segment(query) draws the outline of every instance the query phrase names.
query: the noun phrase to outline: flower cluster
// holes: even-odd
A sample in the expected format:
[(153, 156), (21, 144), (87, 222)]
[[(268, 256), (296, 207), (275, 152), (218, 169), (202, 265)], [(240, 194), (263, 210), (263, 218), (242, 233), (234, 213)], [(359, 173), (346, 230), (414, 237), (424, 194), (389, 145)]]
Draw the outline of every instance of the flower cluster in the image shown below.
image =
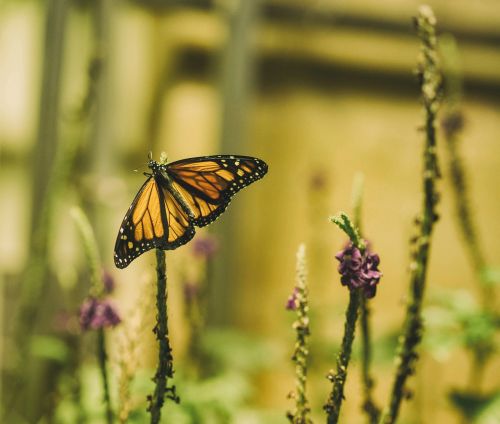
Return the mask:
[(192, 244), (193, 248), (192, 252), (195, 257), (203, 258), (208, 260), (213, 258), (217, 252), (219, 247), (218, 239), (215, 237), (207, 234), (203, 237), (201, 236), (195, 239)]
[(108, 294), (112, 293), (114, 291), (115, 287), (115, 281), (112, 274), (108, 271), (103, 269), (102, 274), (102, 280), (104, 288), (104, 292)]
[(109, 327), (113, 327), (117, 325), (121, 322), (121, 319), (112, 303), (107, 299), (102, 300), (90, 297), (83, 302), (80, 309), (80, 325), (83, 330), (87, 330), (92, 329), (92, 330)]
[(183, 292), (186, 303), (191, 304), (196, 301), (200, 294), (200, 287), (198, 283), (194, 281), (185, 281), (183, 284)]
[(460, 111), (454, 111), (448, 113), (443, 119), (441, 123), (442, 129), (444, 130), (445, 136), (449, 138), (454, 136), (463, 129), (465, 123), (465, 119), (463, 115)]
[(287, 310), (296, 310), (298, 306), (298, 301), (299, 289), (296, 287), (294, 287), (294, 289), (292, 293), (287, 300), (286, 307)]
[(339, 261), (338, 271), (341, 275), (341, 285), (348, 286), (351, 291), (358, 288), (362, 290), (367, 298), (371, 298), (375, 296), (376, 292), (376, 288), (382, 275), (378, 268), (380, 261), (378, 254), (371, 252), (368, 247), (363, 253), (351, 243), (350, 243), (334, 257)]

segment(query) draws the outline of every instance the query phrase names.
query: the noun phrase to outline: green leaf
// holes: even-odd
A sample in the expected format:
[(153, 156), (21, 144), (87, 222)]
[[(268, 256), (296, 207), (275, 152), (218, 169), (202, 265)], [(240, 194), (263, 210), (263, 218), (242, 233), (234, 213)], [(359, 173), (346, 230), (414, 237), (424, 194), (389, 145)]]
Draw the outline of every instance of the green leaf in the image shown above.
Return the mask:
[(32, 337), (30, 348), (32, 355), (35, 356), (60, 362), (64, 362), (68, 357), (69, 351), (66, 343), (62, 340), (56, 337), (48, 336), (37, 335)]
[(330, 217), (330, 221), (339, 227), (343, 231), (344, 231), (351, 241), (356, 247), (362, 251), (366, 248), (365, 242), (362, 239), (357, 228), (353, 225), (350, 219), (347, 214), (343, 212), (339, 212), (339, 214), (335, 216)]
[(491, 398), (491, 401), (486, 404), (484, 408), (480, 411), (476, 421), (477, 421), (477, 424), (485, 424), (496, 423), (500, 422), (500, 391), (496, 391), (493, 398)]
[(482, 271), (481, 274), (481, 278), (485, 285), (493, 287), (500, 285), (500, 268), (489, 267), (485, 267)]
[(470, 422), (484, 423), (493, 422), (499, 422), (500, 416), (500, 392), (496, 391), (488, 394), (480, 394), (473, 392), (468, 392), (457, 390), (453, 390), (448, 395), (449, 399), (455, 408), (457, 408), (464, 417)]
[(394, 362), (394, 357), (397, 351), (401, 328), (395, 328), (386, 332), (382, 335), (373, 341), (373, 360), (374, 364), (379, 364), (392, 367)]
[(449, 354), (454, 345), (461, 346), (473, 352), (478, 357), (485, 359), (496, 350), (497, 340), (495, 336), (500, 323), (500, 319), (495, 315), (482, 309), (475, 300), (471, 293), (464, 290), (445, 290), (432, 293), (432, 305), (424, 310), (425, 322), (429, 330), (425, 337), (426, 344), (437, 357), (443, 359)]
[(202, 343), (203, 349), (218, 365), (219, 370), (238, 370), (244, 372), (252, 372), (273, 367), (277, 361), (279, 356), (277, 349), (277, 345), (270, 341), (265, 341), (250, 337), (234, 331), (212, 329), (203, 335)]

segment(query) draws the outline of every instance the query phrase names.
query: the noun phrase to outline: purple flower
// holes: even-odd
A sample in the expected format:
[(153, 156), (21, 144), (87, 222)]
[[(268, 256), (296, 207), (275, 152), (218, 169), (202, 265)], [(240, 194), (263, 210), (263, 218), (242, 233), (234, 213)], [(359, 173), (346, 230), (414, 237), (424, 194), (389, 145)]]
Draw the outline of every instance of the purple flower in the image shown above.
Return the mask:
[(378, 254), (371, 252), (368, 247), (363, 253), (351, 243), (350, 243), (334, 257), (339, 261), (338, 271), (341, 275), (341, 285), (348, 286), (351, 291), (358, 288), (362, 289), (367, 298), (371, 298), (375, 296), (376, 292), (376, 287), (382, 275), (378, 268), (380, 261)]
[(455, 111), (450, 113), (442, 120), (441, 124), (445, 134), (447, 137), (451, 137), (455, 135), (461, 130), (463, 129), (465, 121), (463, 114), (459, 111)]
[(312, 174), (310, 178), (309, 185), (310, 183), (310, 188), (314, 190), (321, 190), (325, 188), (327, 184), (327, 178), (325, 172), (322, 171), (322, 170), (318, 170)]
[(88, 298), (82, 303), (80, 310), (80, 325), (83, 330), (96, 329), (109, 327), (113, 327), (119, 324), (121, 320), (115, 308), (109, 300), (101, 300), (94, 298)]
[(286, 304), (286, 309), (289, 310), (296, 310), (298, 306), (298, 295), (299, 291), (297, 287), (295, 287), (292, 293), (289, 297)]
[(207, 235), (205, 236), (196, 238), (193, 242), (193, 254), (198, 257), (206, 259), (210, 259), (214, 256), (218, 249), (218, 240), (213, 236)]
[(185, 281), (183, 285), (183, 288), (184, 298), (187, 303), (192, 303), (199, 295), (200, 290), (199, 285), (195, 282), (189, 281)]
[(115, 281), (112, 275), (109, 271), (103, 269), (102, 274), (102, 279), (104, 287), (104, 291), (109, 294), (113, 292), (115, 287)]

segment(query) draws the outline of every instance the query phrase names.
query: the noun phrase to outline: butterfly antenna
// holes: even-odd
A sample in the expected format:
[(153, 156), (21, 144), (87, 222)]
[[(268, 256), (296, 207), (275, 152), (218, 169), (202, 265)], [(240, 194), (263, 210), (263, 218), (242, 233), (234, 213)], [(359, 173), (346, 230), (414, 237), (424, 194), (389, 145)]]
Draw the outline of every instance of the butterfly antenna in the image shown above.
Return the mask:
[(136, 169), (132, 169), (134, 170), (132, 171), (137, 173), (142, 171), (143, 170), (147, 170), (148, 168), (148, 164), (146, 161), (146, 163), (140, 164), (140, 167), (139, 165)]

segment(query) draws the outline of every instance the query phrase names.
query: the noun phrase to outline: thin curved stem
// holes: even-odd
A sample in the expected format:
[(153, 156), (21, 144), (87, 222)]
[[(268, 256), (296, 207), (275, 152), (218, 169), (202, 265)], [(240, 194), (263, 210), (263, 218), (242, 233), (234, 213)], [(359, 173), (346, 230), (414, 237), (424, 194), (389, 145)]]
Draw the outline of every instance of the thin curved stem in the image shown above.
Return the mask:
[(97, 335), (98, 339), (97, 345), (99, 366), (101, 373), (103, 384), (104, 398), (106, 409), (106, 420), (108, 424), (113, 424), (113, 412), (111, 404), (111, 400), (109, 386), (109, 381), (106, 364), (107, 360), (107, 356), (105, 342), (105, 336), (104, 329), (100, 328)]
[(380, 415), (380, 410), (375, 403), (373, 397), (373, 393), (374, 381), (371, 375), (370, 368), (372, 354), (371, 349), (371, 341), (370, 322), (369, 318), (370, 314), (369, 302), (365, 296), (361, 296), (360, 315), (361, 338), (362, 346), (362, 373), (363, 395), (363, 409), (366, 413), (368, 417), (368, 421), (372, 424), (377, 423)]
[(421, 6), (416, 22), (419, 37), (421, 41), (421, 60), (419, 68), (422, 96), (425, 112), (425, 136), (423, 180), (423, 202), (421, 215), (417, 220), (419, 226), (412, 255), (409, 301), (407, 307), (405, 325), (398, 352), (397, 367), (389, 402), (381, 421), (384, 424), (393, 424), (397, 420), (402, 400), (408, 396), (408, 392), (405, 386), (407, 378), (415, 372), (415, 367), (418, 357), (417, 348), (421, 341), (423, 332), (423, 326), (421, 312), (426, 283), (427, 267), (430, 251), (433, 228), (437, 218), (435, 209), (438, 199), (436, 188), (436, 181), (440, 176), (436, 153), (436, 130), (435, 123), (440, 103), (441, 77), (437, 56), (437, 42), (435, 30), (436, 20), (432, 10), (429, 6)]
[(352, 290), (350, 293), (350, 298), (346, 313), (345, 329), (340, 352), (337, 358), (337, 362), (336, 373), (328, 376), (333, 385), (332, 390), (327, 403), (324, 408), (327, 413), (327, 424), (336, 424), (338, 420), (343, 399), (344, 399), (344, 387), (347, 376), (347, 370), (351, 355), (354, 338), (360, 300), (360, 294), (358, 290)]
[(173, 377), (173, 358), (169, 338), (168, 326), (167, 303), (168, 295), (167, 286), (166, 265), (165, 252), (160, 249), (156, 249), (157, 267), (157, 294), (156, 298), (157, 314), (157, 322), (153, 330), (156, 336), (159, 348), (157, 370), (153, 379), (155, 383), (155, 387), (153, 395), (148, 396), (149, 404), (148, 410), (151, 415), (151, 424), (156, 424), (160, 423), (161, 415), (161, 410), (164, 404), (166, 397), (178, 402), (179, 400), (175, 391), (175, 386), (168, 387), (168, 379)]

